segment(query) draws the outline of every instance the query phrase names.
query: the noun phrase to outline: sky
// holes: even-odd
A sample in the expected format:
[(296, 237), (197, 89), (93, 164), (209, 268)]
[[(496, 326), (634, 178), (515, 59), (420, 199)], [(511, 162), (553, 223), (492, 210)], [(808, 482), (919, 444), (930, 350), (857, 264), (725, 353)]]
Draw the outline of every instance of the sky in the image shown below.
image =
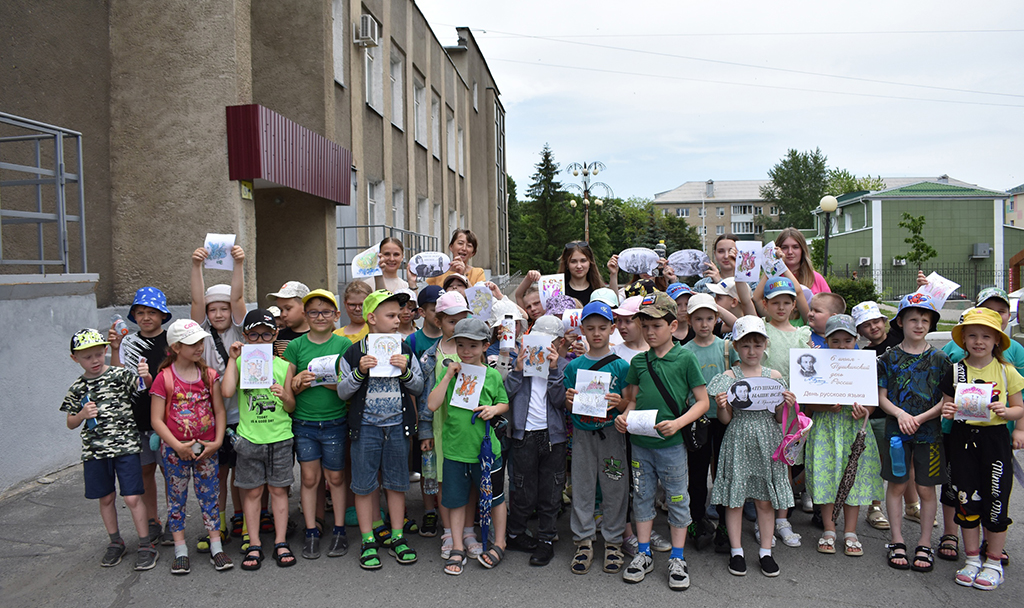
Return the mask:
[(1024, 183), (1024, 4), (1018, 0), (992, 1), (806, 1), (754, 2), (515, 0), (417, 0), (418, 5), (442, 44), (455, 44), (455, 26), (471, 27), (498, 86), (506, 113), (506, 169), (524, 194), (546, 142), (563, 169), (572, 162), (602, 161), (608, 168), (598, 176), (619, 197), (650, 197), (693, 180), (761, 179), (789, 150), (822, 150), (830, 167), (844, 168), (858, 175), (951, 177), (1001, 191)]

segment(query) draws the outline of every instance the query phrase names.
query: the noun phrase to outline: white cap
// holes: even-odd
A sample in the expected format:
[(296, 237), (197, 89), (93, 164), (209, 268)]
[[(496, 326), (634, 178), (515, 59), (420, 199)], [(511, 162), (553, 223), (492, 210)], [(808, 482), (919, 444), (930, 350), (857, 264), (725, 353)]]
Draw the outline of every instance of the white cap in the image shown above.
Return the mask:
[(495, 300), (492, 306), (491, 313), (491, 317), (488, 322), (490, 327), (497, 327), (503, 321), (506, 316), (511, 316), (515, 322), (525, 321), (525, 317), (520, 312), (519, 308), (511, 299), (506, 297), (499, 300)]
[(531, 333), (539, 333), (556, 338), (562, 337), (564, 333), (563, 323), (561, 319), (551, 315), (544, 315), (536, 320), (532, 328)]
[(268, 294), (268, 298), (280, 298), (284, 299), (295, 298), (301, 299), (308, 295), (311, 290), (304, 284), (297, 281), (288, 281), (276, 292)]
[(603, 302), (614, 308), (620, 304), (616, 293), (609, 288), (603, 287), (604, 288), (599, 288), (593, 291), (590, 298), (590, 302), (599, 301)]
[(716, 283), (708, 283), (707, 286), (708, 291), (717, 295), (726, 295), (738, 299), (738, 296), (734, 277), (728, 277)]
[(732, 330), (732, 335), (733, 343), (750, 334), (759, 334), (768, 337), (764, 323), (761, 318), (751, 315), (745, 315), (737, 319), (733, 325)]
[(231, 303), (231, 286), (227, 284), (218, 284), (209, 287), (206, 291), (204, 297), (204, 303), (208, 304), (216, 302), (222, 302)]
[(856, 325), (859, 327), (862, 323), (876, 319), (885, 319), (886, 317), (881, 312), (877, 303), (872, 301), (866, 301), (858, 304), (852, 308), (852, 316)]
[(180, 319), (175, 321), (168, 327), (167, 334), (167, 341), (168, 345), (179, 343), (189, 345), (193, 345), (211, 335), (192, 319)]
[(688, 301), (686, 309), (688, 314), (692, 314), (697, 310), (703, 308), (710, 309), (716, 313), (719, 311), (713, 295), (705, 293), (694, 293)]

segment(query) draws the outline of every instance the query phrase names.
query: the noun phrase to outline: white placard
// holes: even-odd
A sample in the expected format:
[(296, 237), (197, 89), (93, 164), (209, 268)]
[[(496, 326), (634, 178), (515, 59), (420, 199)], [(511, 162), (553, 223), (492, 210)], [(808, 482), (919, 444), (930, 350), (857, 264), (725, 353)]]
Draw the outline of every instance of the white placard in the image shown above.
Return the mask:
[(482, 283), (475, 286), (467, 288), (465, 292), (467, 303), (472, 315), (486, 321), (490, 319), (494, 302), (494, 297), (489, 287)]
[(548, 301), (552, 297), (564, 294), (565, 287), (564, 282), (565, 279), (564, 274), (555, 274), (551, 275), (545, 275), (541, 276), (538, 282), (538, 286), (541, 306), (546, 310)]
[(486, 376), (486, 368), (482, 366), (461, 364), (459, 372), (455, 376), (455, 385), (450, 404), (451, 406), (469, 410), (478, 408)]
[(548, 350), (553, 339), (551, 336), (536, 333), (523, 336), (523, 346), (525, 350), (523, 362), (523, 370), (524, 376), (533, 377), (547, 378), (549, 369), (549, 364), (547, 360)]
[(782, 276), (786, 269), (785, 263), (781, 256), (781, 253), (772, 241), (766, 244), (762, 249), (762, 256), (761, 267), (765, 274), (769, 279), (775, 277)]
[(564, 334), (571, 334), (575, 336), (581, 336), (581, 309), (572, 309), (563, 312), (562, 318)]
[(226, 234), (208, 233), (205, 240), (204, 247), (207, 251), (208, 255), (204, 262), (204, 267), (210, 269), (234, 270), (234, 260), (231, 254), (231, 250), (234, 245), (236, 236), (235, 234)]
[(610, 392), (611, 374), (607, 372), (587, 370), (578, 370), (575, 385), (576, 394), (573, 398), (572, 414), (600, 418), (607, 418), (608, 403), (606, 395)]
[(337, 360), (339, 355), (327, 355), (329, 356), (318, 357), (311, 360), (306, 369), (315, 375), (311, 386), (319, 386), (336, 384), (338, 379), (337, 372)]
[(417, 277), (424, 278), (430, 278), (439, 276), (447, 272), (450, 268), (451, 260), (446, 254), (439, 252), (421, 252), (412, 257), (408, 263), (408, 267)]
[(241, 361), (240, 389), (260, 389), (269, 388), (273, 383), (272, 369), (273, 365), (273, 347), (269, 344), (242, 345), (240, 361)]
[(661, 438), (661, 436), (655, 428), (658, 409), (650, 410), (635, 410), (628, 413), (627, 419), (627, 432), (633, 435), (637, 435)]
[(516, 326), (516, 321), (510, 316), (502, 319), (500, 324), (499, 345), (499, 350), (511, 351), (515, 349)]
[(990, 421), (989, 405), (992, 401), (993, 392), (995, 385), (991, 383), (960, 383), (956, 385), (955, 402), (957, 407), (953, 420), (976, 421)]
[(354, 257), (351, 263), (351, 274), (353, 279), (366, 278), (382, 275), (383, 271), (379, 266), (379, 245), (376, 245), (361, 252)]
[(933, 272), (926, 277), (928, 284), (920, 287), (915, 293), (930, 295), (937, 309), (941, 310), (949, 296), (961, 286), (950, 280), (943, 277), (935, 272)]
[(730, 406), (736, 409), (751, 411), (760, 410), (773, 410), (784, 401), (783, 392), (785, 388), (781, 383), (774, 379), (761, 377), (748, 377), (737, 380), (727, 391), (727, 400)]
[(703, 276), (704, 272), (709, 268), (710, 260), (708, 256), (702, 251), (690, 249), (673, 252), (668, 258), (668, 265), (672, 267), (678, 277)]
[(650, 274), (657, 268), (659, 256), (656, 252), (651, 249), (640, 247), (635, 247), (624, 250), (618, 255), (618, 266), (622, 271), (633, 274)]
[(803, 349), (790, 349), (790, 389), (795, 395), (798, 403), (833, 405), (850, 405), (857, 403), (863, 406), (878, 406), (878, 394), (876, 353), (871, 350)]
[(756, 283), (759, 279), (762, 262), (762, 247), (761, 243), (754, 241), (736, 241), (737, 254), (735, 276), (736, 282)]
[(401, 354), (402, 335), (398, 333), (390, 334), (372, 334), (367, 334), (367, 354), (376, 358), (376, 365), (370, 371), (370, 377), (396, 377), (401, 375), (401, 371), (390, 363), (391, 357), (396, 354)]

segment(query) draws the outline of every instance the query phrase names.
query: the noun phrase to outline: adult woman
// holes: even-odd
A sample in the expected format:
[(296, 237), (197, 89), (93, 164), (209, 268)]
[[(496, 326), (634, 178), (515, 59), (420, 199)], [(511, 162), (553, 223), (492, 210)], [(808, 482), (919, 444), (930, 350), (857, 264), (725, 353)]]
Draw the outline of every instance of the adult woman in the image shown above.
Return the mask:
[(589, 303), (591, 294), (595, 290), (605, 285), (594, 259), (593, 252), (586, 241), (573, 241), (566, 244), (561, 255), (558, 270), (565, 275), (565, 295), (575, 298), (584, 304)]
[(814, 270), (810, 260), (810, 253), (805, 239), (801, 232), (794, 228), (786, 228), (780, 232), (775, 241), (777, 247), (781, 253), (785, 264), (801, 284), (811, 289), (812, 294), (831, 291), (824, 277)]
[(400, 239), (392, 237), (386, 237), (380, 242), (378, 256), (380, 268), (384, 274), (371, 278), (360, 279), (373, 290), (380, 289), (386, 289), (393, 292), (403, 289), (416, 288), (416, 277), (410, 271), (409, 276), (411, 281), (407, 282), (398, 276), (398, 271), (401, 267), (404, 257), (404, 247)]
[(736, 236), (730, 233), (726, 233), (717, 237), (714, 243), (714, 260), (704, 272), (704, 277), (694, 285), (694, 292), (707, 292), (706, 284), (711, 283), (717, 283), (726, 278), (735, 276), (735, 266), (737, 255)]
[(451, 254), (451, 266), (449, 271), (439, 276), (426, 279), (427, 284), (441, 286), (446, 278), (453, 273), (464, 275), (468, 278), (471, 286), (485, 280), (485, 275), (483, 269), (470, 266), (470, 259), (476, 254), (478, 247), (478, 241), (476, 235), (470, 230), (460, 228), (453, 232), (449, 245), (449, 250)]

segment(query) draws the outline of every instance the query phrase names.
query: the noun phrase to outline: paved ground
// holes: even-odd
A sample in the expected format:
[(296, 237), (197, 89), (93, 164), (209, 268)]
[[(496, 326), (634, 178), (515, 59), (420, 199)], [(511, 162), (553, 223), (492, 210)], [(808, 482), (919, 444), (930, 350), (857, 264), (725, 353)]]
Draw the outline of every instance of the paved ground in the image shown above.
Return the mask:
[[(656, 554), (656, 571), (639, 585), (628, 585), (596, 568), (587, 576), (573, 576), (567, 567), (572, 551), (567, 514), (559, 520), (561, 539), (551, 566), (530, 568), (526, 554), (510, 554), (497, 570), (487, 571), (473, 562), (459, 578), (443, 575), (439, 553), (440, 539), (414, 538), (413, 545), (420, 553), (419, 563), (402, 567), (387, 557), (382, 571), (361, 572), (354, 551), (339, 559), (302, 560), (292, 569), (279, 569), (269, 559), (257, 573), (240, 571), (237, 539), (226, 547), (236, 564), (235, 570), (219, 573), (193, 552), (192, 574), (174, 578), (169, 572), (173, 549), (164, 546), (156, 569), (141, 573), (133, 572), (133, 554), (115, 568), (99, 568), (98, 561), (106, 542), (96, 503), (82, 498), (81, 467), (75, 466), (54, 475), (52, 484), (27, 483), (0, 501), (0, 606), (109, 606), (158, 605), (189, 606), (317, 606), (330, 604), (412, 606), (599, 606), (654, 605), (674, 601), (696, 606), (821, 606), (825, 601), (834, 605), (887, 606), (1018, 605), (1024, 594), (1024, 526), (1011, 526), (1008, 550), (1012, 558), (1003, 587), (992, 593), (957, 587), (952, 579), (956, 564), (938, 560), (933, 574), (891, 570), (884, 563), (886, 535), (860, 522), (859, 531), (867, 553), (863, 558), (817, 554), (813, 545), (819, 531), (810, 527), (809, 516), (798, 512), (792, 518), (795, 529), (805, 537), (801, 548), (778, 547), (775, 553), (783, 574), (777, 579), (764, 578), (754, 566), (744, 579), (729, 575), (723, 555), (686, 549), (693, 587), (681, 595), (669, 591), (665, 580), (666, 554)], [(195, 501), (188, 505), (188, 538), (193, 539), (200, 533), (201, 519)], [(1024, 521), (1024, 493), (1017, 488), (1010, 509), (1015, 520)], [(757, 553), (751, 524), (747, 524), (744, 545), (749, 557)], [(123, 506), (119, 509), (122, 531), (131, 530), (130, 516)], [(655, 528), (667, 534), (665, 515), (659, 515)], [(917, 535), (917, 524), (904, 523), (905, 535)], [(409, 505), (413, 516), (422, 513), (418, 498)], [(298, 510), (295, 497), (292, 506), (293, 516)]]

